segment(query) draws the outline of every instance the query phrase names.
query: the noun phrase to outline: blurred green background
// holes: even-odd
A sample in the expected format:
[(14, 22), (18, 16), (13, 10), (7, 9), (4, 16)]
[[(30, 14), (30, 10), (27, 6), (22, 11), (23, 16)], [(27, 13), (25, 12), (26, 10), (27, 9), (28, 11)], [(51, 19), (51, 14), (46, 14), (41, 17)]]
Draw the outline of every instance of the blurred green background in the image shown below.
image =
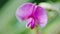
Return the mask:
[[(15, 14), (17, 7), (18, 7), (22, 4), (28, 2), (36, 3), (38, 5), (45, 2), (45, 3), (49, 3), (49, 6), (50, 4), (52, 8), (45, 8), (48, 15), (48, 23), (46, 27), (41, 30), (42, 32), (42, 34), (60, 34), (60, 0), (0, 0), (0, 34), (31, 34), (31, 31), (30, 30), (26, 28), (25, 24), (27, 24), (25, 22), (21, 23), (18, 22), (16, 18)], [(44, 5), (44, 4), (43, 3), (43, 5)]]

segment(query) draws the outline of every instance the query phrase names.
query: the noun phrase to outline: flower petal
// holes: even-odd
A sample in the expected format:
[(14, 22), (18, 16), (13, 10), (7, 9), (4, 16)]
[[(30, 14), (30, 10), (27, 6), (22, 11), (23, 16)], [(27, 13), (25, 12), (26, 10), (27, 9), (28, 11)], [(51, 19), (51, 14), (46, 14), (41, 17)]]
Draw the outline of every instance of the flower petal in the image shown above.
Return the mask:
[(19, 7), (18, 8), (16, 12), (16, 16), (18, 20), (22, 19), (23, 20), (27, 18), (28, 18), (28, 15), (29, 17), (32, 13), (34, 6), (32, 3), (26, 3), (24, 4)]
[(41, 28), (45, 27), (47, 23), (48, 17), (47, 19), (47, 15), (44, 9), (39, 6), (37, 6), (34, 16), (36, 18), (38, 23)]
[(33, 29), (35, 25), (34, 20), (33, 18), (29, 18), (26, 24), (26, 27)]

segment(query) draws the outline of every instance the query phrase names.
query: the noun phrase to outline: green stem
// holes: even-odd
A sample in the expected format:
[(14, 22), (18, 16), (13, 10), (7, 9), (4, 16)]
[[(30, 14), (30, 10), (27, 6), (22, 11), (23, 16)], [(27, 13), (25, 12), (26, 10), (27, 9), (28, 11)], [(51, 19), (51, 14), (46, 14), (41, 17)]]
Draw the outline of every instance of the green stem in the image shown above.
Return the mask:
[(39, 27), (36, 26), (35, 28), (31, 30), (31, 34), (41, 34), (40, 31)]

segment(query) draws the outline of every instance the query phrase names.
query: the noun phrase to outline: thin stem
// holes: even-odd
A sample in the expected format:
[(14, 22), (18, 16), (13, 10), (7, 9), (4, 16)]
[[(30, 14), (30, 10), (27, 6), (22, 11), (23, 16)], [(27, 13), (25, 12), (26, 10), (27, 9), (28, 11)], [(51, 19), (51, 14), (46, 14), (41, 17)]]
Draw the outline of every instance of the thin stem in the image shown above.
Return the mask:
[(31, 30), (31, 34), (41, 34), (40, 31), (39, 27), (36, 26), (35, 28)]

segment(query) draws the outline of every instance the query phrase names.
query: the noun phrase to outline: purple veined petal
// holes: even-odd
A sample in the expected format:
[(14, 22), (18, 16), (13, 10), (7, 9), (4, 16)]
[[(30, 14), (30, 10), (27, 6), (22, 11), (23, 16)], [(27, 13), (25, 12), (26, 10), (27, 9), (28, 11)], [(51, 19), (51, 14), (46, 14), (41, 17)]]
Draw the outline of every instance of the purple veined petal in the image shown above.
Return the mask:
[(16, 13), (16, 17), (19, 21), (20, 19), (23, 20), (25, 19), (28, 18), (28, 15), (29, 17), (32, 13), (34, 6), (32, 3), (24, 3), (24, 4), (17, 8)]
[(35, 25), (34, 20), (33, 18), (29, 18), (26, 24), (26, 27), (29, 28), (33, 29)]
[(37, 20), (38, 24), (40, 27), (41, 28), (45, 27), (47, 23), (48, 19), (47, 15), (45, 10), (39, 6), (37, 6), (34, 16)]

